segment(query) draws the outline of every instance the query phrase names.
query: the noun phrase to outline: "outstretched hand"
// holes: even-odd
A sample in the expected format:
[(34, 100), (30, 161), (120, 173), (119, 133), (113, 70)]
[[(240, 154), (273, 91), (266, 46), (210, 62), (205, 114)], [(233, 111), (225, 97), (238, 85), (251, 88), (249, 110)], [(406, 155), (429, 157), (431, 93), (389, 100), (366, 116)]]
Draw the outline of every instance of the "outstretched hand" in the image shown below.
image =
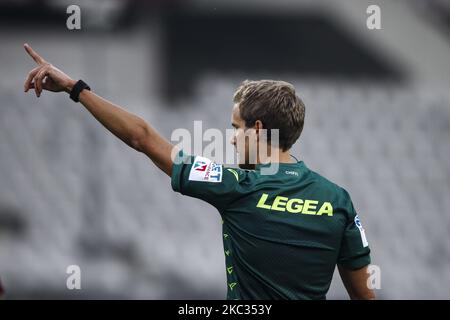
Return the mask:
[(37, 64), (38, 66), (29, 72), (24, 84), (24, 90), (26, 93), (30, 89), (34, 89), (37, 97), (41, 95), (42, 91), (46, 90), (54, 92), (59, 92), (64, 91), (68, 93), (71, 91), (73, 86), (76, 82), (63, 72), (46, 61), (27, 44), (23, 44), (26, 51)]

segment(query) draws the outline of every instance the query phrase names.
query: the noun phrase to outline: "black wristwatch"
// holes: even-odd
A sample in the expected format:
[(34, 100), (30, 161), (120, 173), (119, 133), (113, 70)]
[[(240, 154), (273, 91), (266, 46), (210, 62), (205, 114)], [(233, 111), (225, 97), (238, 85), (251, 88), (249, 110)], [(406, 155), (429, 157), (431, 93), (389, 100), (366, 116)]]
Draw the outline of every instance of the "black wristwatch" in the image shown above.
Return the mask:
[(82, 90), (86, 89), (87, 90), (91, 90), (91, 89), (84, 81), (80, 80), (79, 79), (73, 87), (70, 93), (70, 97), (73, 101), (78, 102), (79, 102), (79, 94), (80, 94)]

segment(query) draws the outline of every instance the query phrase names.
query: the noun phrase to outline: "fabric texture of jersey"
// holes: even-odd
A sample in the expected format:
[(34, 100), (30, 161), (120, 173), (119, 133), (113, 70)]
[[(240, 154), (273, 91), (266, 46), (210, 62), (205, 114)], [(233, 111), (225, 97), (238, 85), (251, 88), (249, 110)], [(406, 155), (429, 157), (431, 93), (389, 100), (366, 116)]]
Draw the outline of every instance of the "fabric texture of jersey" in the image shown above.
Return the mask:
[(269, 164), (257, 165), (255, 170), (245, 170), (225, 167), (206, 158), (187, 155), (180, 150), (173, 166), (171, 181), (173, 190), (185, 195), (204, 200), (214, 206), (222, 216), (223, 226), (223, 236), (227, 281), (227, 299), (325, 299), (337, 264), (354, 271), (370, 264), (370, 252), (364, 230), (353, 206), (350, 196), (345, 190), (308, 168), (303, 161), (292, 163), (280, 163), (276, 174), (263, 175), (263, 168), (269, 168)]

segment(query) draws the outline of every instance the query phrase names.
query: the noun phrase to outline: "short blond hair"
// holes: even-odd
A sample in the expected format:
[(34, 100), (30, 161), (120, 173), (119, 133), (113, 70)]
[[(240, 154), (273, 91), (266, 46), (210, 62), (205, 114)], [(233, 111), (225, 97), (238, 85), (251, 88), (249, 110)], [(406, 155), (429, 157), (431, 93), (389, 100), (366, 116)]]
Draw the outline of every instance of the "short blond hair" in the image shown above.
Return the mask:
[(244, 80), (234, 94), (233, 101), (239, 105), (240, 116), (245, 122), (246, 127), (253, 127), (257, 119), (262, 122), (264, 129), (269, 130), (268, 137), (270, 143), (270, 129), (279, 129), (279, 147), (284, 151), (289, 150), (299, 137), (303, 129), (305, 113), (305, 106), (302, 100), (297, 96), (293, 85), (285, 81), (265, 80), (254, 81)]

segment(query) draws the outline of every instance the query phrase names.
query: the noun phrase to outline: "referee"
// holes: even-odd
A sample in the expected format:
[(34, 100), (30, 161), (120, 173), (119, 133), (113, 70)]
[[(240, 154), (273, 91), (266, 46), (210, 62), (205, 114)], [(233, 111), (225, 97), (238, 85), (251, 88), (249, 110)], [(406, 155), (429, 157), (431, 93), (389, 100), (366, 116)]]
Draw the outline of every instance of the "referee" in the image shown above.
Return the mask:
[[(38, 98), (44, 90), (55, 92), (66, 91), (71, 99), (82, 104), (101, 124), (129, 146), (145, 154), (163, 171), (171, 178), (172, 188), (177, 192), (206, 201), (218, 209), (223, 221), (223, 238), (227, 280), (227, 299), (325, 299), (336, 265), (351, 299), (375, 299), (374, 291), (368, 287), (369, 277), (370, 251), (366, 237), (349, 195), (345, 190), (308, 168), (304, 161), (294, 161), (288, 152), (302, 132), (306, 108), (291, 84), (281, 81), (244, 81), (234, 95), (234, 105), (231, 118), (235, 133), (231, 141), (240, 157), (240, 169), (227, 168), (201, 156), (193, 156), (177, 150), (152, 127), (142, 119), (126, 111), (92, 92), (86, 82), (74, 80), (44, 60), (26, 43), (25, 49), (38, 65), (30, 71), (25, 81), (24, 92), (33, 88)], [(277, 129), (279, 134), (278, 144), (272, 143), (270, 135), (264, 136), (263, 129)], [(261, 174), (273, 164), (269, 160), (276, 157), (278, 169), (273, 175)], [(270, 155), (262, 156), (256, 150), (268, 147)]]

